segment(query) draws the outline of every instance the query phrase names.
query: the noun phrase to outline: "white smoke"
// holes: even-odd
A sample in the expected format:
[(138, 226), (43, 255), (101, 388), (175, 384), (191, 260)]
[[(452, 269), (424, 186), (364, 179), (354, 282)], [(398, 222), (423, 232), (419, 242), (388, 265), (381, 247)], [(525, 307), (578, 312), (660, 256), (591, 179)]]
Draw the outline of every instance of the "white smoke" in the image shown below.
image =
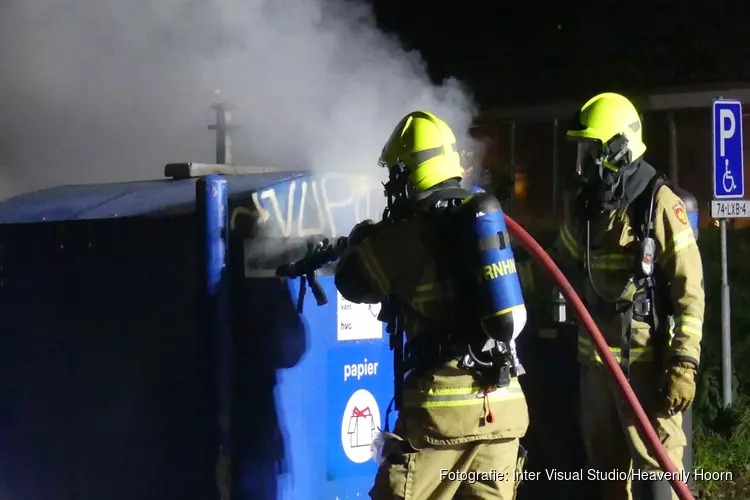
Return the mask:
[(405, 52), (396, 41), (378, 30), (368, 4), (337, 0), (0, 0), (0, 162), (1, 196), (62, 184), (109, 182), (161, 178), (165, 163), (187, 161), (214, 162), (214, 134), (206, 128), (215, 118), (209, 104), (221, 99), (236, 105), (235, 121), (244, 128), (234, 134), (234, 163), (292, 168), (364, 172), (375, 168), (380, 149), (401, 116), (415, 109), (428, 109), (450, 123), (460, 140), (468, 141), (468, 128), (475, 111), (472, 99), (454, 79), (436, 87), (430, 82), (419, 54)]

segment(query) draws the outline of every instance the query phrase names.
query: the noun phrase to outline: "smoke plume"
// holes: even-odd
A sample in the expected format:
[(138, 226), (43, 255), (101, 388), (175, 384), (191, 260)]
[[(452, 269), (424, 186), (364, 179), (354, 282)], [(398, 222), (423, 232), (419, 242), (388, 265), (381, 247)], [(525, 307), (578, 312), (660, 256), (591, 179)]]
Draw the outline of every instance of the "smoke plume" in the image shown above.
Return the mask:
[(341, 0), (0, 0), (0, 182), (0, 197), (61, 184), (108, 182), (161, 178), (165, 163), (187, 161), (214, 162), (214, 134), (205, 128), (215, 119), (209, 104), (220, 99), (236, 105), (235, 121), (244, 128), (234, 134), (234, 163), (254, 165), (360, 172), (374, 170), (381, 147), (400, 117), (414, 109), (430, 109), (450, 123), (462, 141), (474, 114), (473, 102), (457, 81), (448, 81), (437, 87), (430, 82), (419, 54), (405, 52), (396, 40), (378, 31), (369, 5)]

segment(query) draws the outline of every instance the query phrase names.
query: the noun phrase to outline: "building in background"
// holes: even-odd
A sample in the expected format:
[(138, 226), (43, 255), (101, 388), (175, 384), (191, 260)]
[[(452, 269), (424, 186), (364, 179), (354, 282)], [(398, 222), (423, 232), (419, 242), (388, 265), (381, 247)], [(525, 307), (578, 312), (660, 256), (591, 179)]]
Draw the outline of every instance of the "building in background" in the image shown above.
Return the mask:
[[(486, 144), (482, 165), (490, 171), (500, 196), (506, 198), (508, 211), (522, 224), (533, 229), (550, 229), (559, 223), (563, 216), (565, 187), (575, 170), (575, 149), (566, 141), (565, 132), (567, 123), (583, 102), (567, 102), (548, 105), (521, 108), (485, 110), (475, 121), (472, 134)], [(750, 102), (750, 84), (724, 84), (706, 88), (684, 88), (671, 91), (662, 91), (640, 96), (628, 95), (642, 113), (644, 136), (648, 149), (645, 156), (650, 163), (667, 174), (671, 180), (693, 193), (701, 207), (701, 228), (710, 226), (710, 204), (712, 193), (712, 101), (718, 97), (741, 100), (746, 107)], [(743, 114), (744, 154), (746, 177), (750, 154), (750, 123), (749, 110)], [(736, 219), (734, 227), (750, 226), (750, 219)]]

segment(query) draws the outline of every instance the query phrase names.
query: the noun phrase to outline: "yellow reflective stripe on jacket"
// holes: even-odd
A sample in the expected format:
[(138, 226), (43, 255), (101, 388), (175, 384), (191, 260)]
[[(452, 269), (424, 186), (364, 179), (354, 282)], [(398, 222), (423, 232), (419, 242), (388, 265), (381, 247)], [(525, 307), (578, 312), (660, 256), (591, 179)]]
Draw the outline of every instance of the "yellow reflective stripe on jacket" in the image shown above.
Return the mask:
[(675, 318), (675, 327), (672, 335), (678, 334), (680, 333), (691, 336), (695, 336), (700, 340), (702, 337), (702, 328), (703, 324), (701, 320), (693, 316), (686, 314), (684, 314)]
[[(634, 264), (634, 256), (620, 253), (614, 253), (590, 257), (591, 268), (601, 270), (628, 270), (632, 268)], [(567, 250), (575, 259), (583, 260), (585, 256), (566, 224), (562, 226), (559, 232), (560, 239)]]
[(582, 257), (581, 249), (579, 247), (575, 239), (569, 229), (567, 224), (564, 224), (559, 231), (559, 235), (563, 244), (572, 256), (577, 259), (581, 259)]
[(668, 243), (656, 260), (662, 263), (668, 261), (678, 253), (692, 244), (697, 244), (692, 228), (689, 228), (677, 234), (673, 237), (671, 242)]
[(634, 256), (627, 254), (618, 253), (616, 254), (608, 254), (597, 256), (591, 256), (591, 268), (601, 270), (629, 270), (634, 268)]
[(426, 284), (417, 285), (414, 289), (412, 300), (413, 304), (422, 304), (443, 299), (443, 288), (440, 283), (428, 283)]
[(370, 277), (378, 288), (380, 293), (384, 294), (388, 292), (390, 288), (390, 284), (388, 279), (373, 252), (369, 240), (365, 240), (360, 244), (359, 253), (361, 262)]
[(414, 290), (414, 293), (411, 299), (411, 306), (418, 312), (424, 314), (425, 312), (425, 305), (432, 302), (444, 302), (445, 300), (454, 296), (452, 286), (447, 282), (445, 286), (440, 283), (434, 282), (417, 285)]
[[(603, 364), (603, 359), (597, 351), (591, 341), (587, 338), (578, 336), (578, 352), (590, 359), (595, 359), (597, 363)], [(640, 348), (636, 347), (631, 347), (629, 355), (629, 362), (638, 362), (653, 361), (653, 349), (649, 346)], [(622, 354), (620, 348), (610, 346), (610, 350), (618, 363), (622, 362)]]
[(482, 405), (486, 402), (505, 401), (524, 397), (522, 390), (517, 378), (512, 378), (509, 386), (488, 392), (485, 399), (484, 389), (479, 386), (463, 386), (439, 388), (432, 388), (424, 391), (414, 390), (405, 390), (403, 399), (405, 408), (443, 408), (476, 405)]

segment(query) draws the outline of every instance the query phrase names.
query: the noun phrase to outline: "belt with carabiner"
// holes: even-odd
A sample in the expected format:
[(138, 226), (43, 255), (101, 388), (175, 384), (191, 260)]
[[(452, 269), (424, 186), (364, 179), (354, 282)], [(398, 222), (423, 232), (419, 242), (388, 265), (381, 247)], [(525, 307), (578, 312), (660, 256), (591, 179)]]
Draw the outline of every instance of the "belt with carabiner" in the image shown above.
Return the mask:
[(646, 289), (635, 293), (632, 301), (626, 300), (620, 300), (614, 303), (610, 302), (598, 301), (594, 304), (594, 308), (599, 314), (603, 314), (609, 316), (618, 316), (620, 321), (620, 357), (619, 364), (626, 378), (630, 380), (631, 349), (632, 339), (632, 323), (634, 319), (648, 323), (652, 323), (651, 319), (653, 315), (652, 301)]
[(412, 370), (419, 371), (428, 370), (436, 367), (450, 360), (459, 358), (466, 354), (466, 346), (456, 342), (449, 336), (432, 334), (425, 332), (408, 341), (406, 345), (406, 357), (404, 365), (404, 371), (407, 372)]

